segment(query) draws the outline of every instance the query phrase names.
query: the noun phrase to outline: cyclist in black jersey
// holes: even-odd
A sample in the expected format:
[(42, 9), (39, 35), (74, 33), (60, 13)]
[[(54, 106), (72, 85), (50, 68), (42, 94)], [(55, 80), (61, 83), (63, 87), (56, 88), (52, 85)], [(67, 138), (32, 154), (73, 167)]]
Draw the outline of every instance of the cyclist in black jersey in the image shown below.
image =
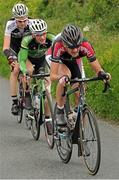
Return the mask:
[(3, 51), (8, 60), (8, 62), (11, 68), (10, 83), (10, 92), (12, 99), (12, 106), (11, 110), (12, 114), (17, 115), (18, 113), (18, 108), (17, 89), (17, 78), (19, 71), (19, 65), (17, 61), (17, 56), (20, 49), (21, 41), (24, 36), (29, 34), (30, 32), (29, 28), (30, 20), (28, 17), (28, 10), (27, 6), (21, 3), (17, 3), (19, 4), (15, 4), (12, 9), (13, 18), (9, 19), (6, 25), (4, 39), (3, 47)]
[[(25, 76), (27, 72), (30, 75), (32, 75), (34, 71), (37, 73), (41, 67), (46, 67), (48, 63), (46, 63), (45, 54), (48, 48), (50, 47), (55, 36), (47, 31), (47, 24), (44, 20), (40, 19), (36, 19), (32, 20), (30, 25), (29, 25), (32, 35), (26, 36), (22, 39), (21, 46), (21, 48), (18, 54), (18, 59), (20, 66), (20, 70), (23, 72), (24, 76)], [(31, 109), (32, 108), (31, 103), (30, 91), (25, 93), (26, 99), (26, 107), (27, 109)], [(50, 77), (46, 83), (46, 87), (50, 92)]]

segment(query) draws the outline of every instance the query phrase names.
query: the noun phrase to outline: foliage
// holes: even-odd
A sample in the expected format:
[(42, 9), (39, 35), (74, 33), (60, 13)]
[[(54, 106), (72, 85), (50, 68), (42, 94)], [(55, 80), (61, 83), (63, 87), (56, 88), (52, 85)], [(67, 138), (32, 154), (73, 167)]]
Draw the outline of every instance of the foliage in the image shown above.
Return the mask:
[[(117, 121), (119, 121), (119, 115), (118, 117), (119, 107), (119, 88), (118, 81), (119, 71), (118, 73), (119, 65), (119, 31), (118, 33), (119, 25), (119, 1), (117, 0), (73, 0), (34, 0), (36, 1), (30, 0), (20, 0), (24, 3), (29, 7), (29, 16), (34, 17), (42, 18), (47, 21), (48, 25), (48, 30), (54, 33), (58, 33), (62, 30), (63, 26), (70, 22), (78, 25), (82, 28), (85, 26), (89, 26), (89, 32), (84, 32), (84, 34), (92, 44), (95, 50), (97, 58), (103, 67), (106, 71), (111, 73), (112, 77), (111, 86), (111, 90), (104, 94), (102, 92), (103, 87), (103, 83), (92, 83), (88, 85), (88, 91), (87, 96), (88, 102), (96, 112), (99, 116)], [(10, 70), (6, 60), (2, 52), (3, 37), (5, 25), (6, 21), (11, 17), (11, 10), (14, 4), (17, 3), (15, 0), (10, 0), (5, 3), (0, 0), (0, 34), (1, 32), (0, 41), (0, 75), (5, 75), (3, 76), (9, 77)], [(86, 73), (87, 76), (91, 76), (94, 75), (89, 65), (88, 61), (84, 57), (84, 61)], [(56, 83), (52, 87), (53, 96), (55, 96)]]

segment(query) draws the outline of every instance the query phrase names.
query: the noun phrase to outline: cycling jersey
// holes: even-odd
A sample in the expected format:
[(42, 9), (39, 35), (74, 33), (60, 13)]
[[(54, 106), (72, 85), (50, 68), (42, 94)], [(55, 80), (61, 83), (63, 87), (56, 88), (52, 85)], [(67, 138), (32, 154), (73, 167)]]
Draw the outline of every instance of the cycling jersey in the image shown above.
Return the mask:
[(33, 60), (34, 62), (41, 61), (39, 62), (44, 61), (45, 61), (45, 54), (47, 50), (51, 45), (54, 38), (54, 35), (48, 32), (46, 38), (46, 42), (45, 44), (41, 44), (37, 42), (36, 43), (35, 37), (34, 39), (31, 35), (29, 36), (24, 37), (21, 43), (21, 49), (18, 55), (18, 60), (20, 64), (20, 68), (23, 73), (27, 72), (26, 71), (26, 61), (27, 59), (31, 61), (33, 64)]
[(67, 50), (64, 46), (62, 41), (61, 40), (61, 35), (59, 34), (56, 38), (51, 49), (50, 55), (51, 53), (52, 55), (51, 61), (52, 60), (54, 62), (62, 62), (62, 58), (65, 62), (65, 60), (71, 62), (69, 61), (74, 61), (81, 58), (86, 56), (89, 61), (91, 62), (95, 60), (96, 60), (96, 58), (94, 50), (91, 44), (84, 38), (78, 48), (78, 56), (74, 58), (75, 57), (73, 57), (69, 54), (68, 54)]
[(24, 29), (22, 29), (18, 28), (17, 25), (15, 18), (13, 18), (9, 20), (6, 25), (5, 32), (5, 36), (10, 36), (11, 38), (10, 44), (10, 48), (12, 51), (13, 53), (14, 51), (14, 55), (17, 55), (20, 49), (21, 43), (23, 37), (29, 34), (31, 34), (29, 28), (30, 19), (29, 18), (26, 26)]

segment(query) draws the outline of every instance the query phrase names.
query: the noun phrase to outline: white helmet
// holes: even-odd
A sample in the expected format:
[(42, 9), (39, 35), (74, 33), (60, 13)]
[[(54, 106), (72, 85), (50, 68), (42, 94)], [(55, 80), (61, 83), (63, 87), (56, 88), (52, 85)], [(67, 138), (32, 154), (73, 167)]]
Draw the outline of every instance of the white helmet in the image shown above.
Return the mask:
[(40, 19), (35, 19), (31, 21), (29, 25), (29, 29), (30, 29), (32, 33), (41, 33), (42, 35), (43, 32), (47, 32), (47, 24), (44, 20)]
[(15, 4), (12, 9), (12, 13), (14, 17), (19, 17), (28, 16), (28, 10), (27, 6), (21, 3), (17, 3), (19, 4)]

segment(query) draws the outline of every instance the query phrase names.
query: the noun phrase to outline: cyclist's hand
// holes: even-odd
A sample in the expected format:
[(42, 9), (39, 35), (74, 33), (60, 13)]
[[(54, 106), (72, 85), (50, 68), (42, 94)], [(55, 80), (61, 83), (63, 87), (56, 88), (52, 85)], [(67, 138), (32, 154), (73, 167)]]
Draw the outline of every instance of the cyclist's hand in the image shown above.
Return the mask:
[(98, 74), (98, 77), (103, 80), (106, 81), (110, 81), (111, 79), (111, 75), (109, 73), (102, 71), (101, 70)]
[(23, 74), (23, 81), (26, 82), (27, 82), (30, 77), (29, 73), (26, 71), (27, 72)]
[(59, 83), (63, 85), (64, 87), (65, 85), (69, 80), (69, 77), (65, 75), (63, 75), (63, 76), (59, 78)]
[(14, 67), (17, 61), (16, 62), (17, 58), (16, 56), (11, 56), (9, 57), (8, 58), (8, 62), (11, 67)]

